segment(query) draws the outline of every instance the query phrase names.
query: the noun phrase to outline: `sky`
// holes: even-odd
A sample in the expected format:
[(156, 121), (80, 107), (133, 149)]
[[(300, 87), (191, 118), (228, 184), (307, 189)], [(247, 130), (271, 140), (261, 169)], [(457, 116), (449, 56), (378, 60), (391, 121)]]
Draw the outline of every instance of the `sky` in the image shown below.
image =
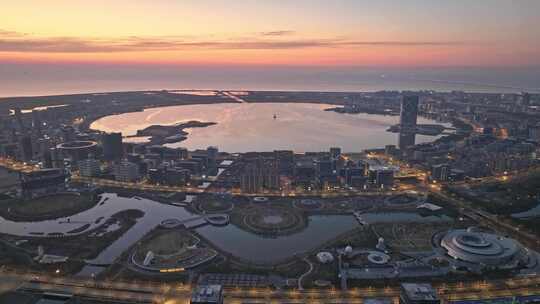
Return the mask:
[(360, 66), (421, 67), (432, 66), (527, 67), (540, 65), (540, 1), (533, 0), (334, 0), (85, 0), (2, 0), (0, 15), (0, 63), (74, 63), (128, 65), (245, 66)]

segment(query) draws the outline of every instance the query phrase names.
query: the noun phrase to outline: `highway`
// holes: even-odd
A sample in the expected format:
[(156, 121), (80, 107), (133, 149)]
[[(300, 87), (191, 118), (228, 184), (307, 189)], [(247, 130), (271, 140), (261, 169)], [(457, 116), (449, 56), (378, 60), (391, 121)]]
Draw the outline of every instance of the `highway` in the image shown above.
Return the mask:
[(455, 206), (465, 215), (479, 222), (486, 222), (496, 227), (503, 232), (522, 242), (526, 246), (536, 250), (540, 250), (540, 241), (536, 235), (527, 232), (519, 229), (519, 228), (505, 222), (499, 220), (497, 216), (485, 211), (474, 208), (472, 203), (465, 200), (456, 198), (442, 190), (440, 187), (432, 187), (429, 189), (431, 194), (453, 204)]
[[(155, 284), (144, 282), (95, 281), (75, 278), (16, 273), (3, 270), (0, 274), (0, 291), (16, 289), (39, 292), (58, 292), (71, 293), (84, 297), (95, 299), (105, 299), (137, 303), (188, 303), (192, 286), (164, 284)], [(394, 286), (384, 288), (353, 288), (347, 291), (332, 289), (327, 290), (299, 289), (283, 291), (266, 288), (225, 288), (226, 303), (363, 303), (359, 298), (384, 297), (396, 300), (400, 290)], [(520, 296), (540, 295), (540, 277), (477, 282), (435, 285), (441, 298), (447, 301), (473, 301), (481, 299), (493, 299)], [(537, 237), (501, 221), (496, 216), (475, 208), (471, 202), (456, 198), (442, 190), (440, 186), (428, 187), (428, 192), (453, 204), (467, 216), (482, 222), (487, 222), (514, 236), (532, 249), (531, 243), (540, 244)], [(132, 189), (175, 192), (202, 193), (204, 189), (193, 187), (173, 187), (152, 185), (137, 183), (126, 183), (102, 179), (91, 179), (74, 176), (74, 180), (104, 186)], [(35, 167), (0, 158), (0, 165), (15, 171), (31, 172)], [(369, 193), (358, 191), (335, 192), (327, 196), (362, 195), (380, 195), (381, 193)], [(482, 180), (482, 182), (494, 182), (497, 178), (490, 177)]]
[(0, 157), (0, 166), (12, 171), (27, 173), (35, 171), (39, 169), (38, 167), (14, 160), (12, 159)]
[(94, 178), (83, 177), (76, 175), (72, 175), (71, 180), (77, 182), (86, 183), (98, 186), (107, 187), (130, 189), (142, 191), (149, 191), (172, 192), (183, 192), (193, 194), (204, 193), (206, 189), (195, 187), (180, 187), (170, 186), (154, 185), (142, 183), (128, 182), (124, 182), (106, 179)]
[[(223, 194), (222, 190), (216, 190), (193, 187), (187, 187), (155, 185), (139, 182), (123, 182), (107, 179), (83, 177), (76, 175), (72, 175), (71, 179), (72, 181), (91, 184), (96, 186), (105, 187), (129, 189), (143, 191), (176, 192), (180, 192), (189, 194), (212, 193)], [(234, 192), (231, 194), (253, 197), (259, 196), (300, 197), (307, 197), (320, 196), (324, 198), (339, 197), (372, 195), (376, 196), (383, 195), (396, 195), (405, 193), (408, 191), (366, 191), (351, 189), (342, 189), (329, 192), (318, 191), (296, 192), (275, 192), (253, 193), (248, 194), (239, 192)]]
[[(34, 292), (53, 292), (73, 294), (82, 297), (96, 299), (112, 300), (137, 303), (189, 303), (189, 298), (191, 294), (191, 286), (179, 284), (162, 284), (146, 282), (98, 281), (66, 277), (50, 276), (35, 274), (16, 273), (4, 270), (0, 274), (2, 278), (0, 285), (0, 290), (19, 288), (19, 290)], [(395, 287), (378, 288), (368, 287), (366, 288), (353, 288), (347, 291), (333, 289), (319, 290), (312, 289), (283, 291), (266, 288), (225, 288), (225, 303), (362, 303), (361, 298), (390, 298), (396, 300), (399, 295), (399, 288)], [(527, 278), (446, 284), (435, 285), (441, 298), (447, 301), (464, 301), (493, 299), (520, 296), (540, 295), (540, 277)]]
[[(207, 188), (184, 186), (171, 186), (157, 185), (140, 182), (124, 182), (108, 179), (87, 177), (83, 177), (74, 172), (71, 176), (71, 181), (90, 184), (97, 186), (105, 187), (129, 189), (143, 191), (178, 192), (190, 194), (213, 193), (223, 194), (222, 189), (214, 190)], [(405, 193), (404, 191), (395, 191), (385, 190), (369, 191), (353, 189), (338, 189), (330, 191), (320, 191), (316, 190), (301, 192), (297, 191), (287, 192), (244, 193), (231, 191), (231, 194), (248, 196), (252, 197), (259, 196), (302, 197), (320, 196), (325, 198), (354, 196), (365, 195), (395, 195)], [(28, 164), (5, 158), (0, 158), (0, 166), (16, 172), (30, 172), (38, 170), (39, 168)]]

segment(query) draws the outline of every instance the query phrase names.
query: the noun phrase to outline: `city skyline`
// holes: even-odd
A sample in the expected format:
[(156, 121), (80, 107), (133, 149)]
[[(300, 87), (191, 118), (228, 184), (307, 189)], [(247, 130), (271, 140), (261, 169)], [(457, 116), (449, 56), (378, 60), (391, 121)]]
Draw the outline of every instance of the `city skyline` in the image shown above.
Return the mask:
[(159, 303), (163, 304), (294, 303), (449, 304), (540, 303), (540, 26), (540, 0), (376, 0), (234, 0), (94, 0), (23, 0), (4, 3), (0, 12), (0, 285), (0, 303)]
[(80, 63), (91, 64), (104, 63), (116, 65), (131, 64), (161, 64), (197, 66), (366, 66), (411, 67), (441, 66), (445, 67), (466, 66), (494, 67), (507, 66), (539, 66), (540, 30), (535, 25), (540, 9), (540, 2), (524, 0), (516, 2), (504, 1), (435, 1), (415, 0), (406, 4), (395, 1), (381, 1), (376, 4), (365, 1), (338, 1), (331, 5), (322, 1), (272, 2), (238, 1), (231, 3), (219, 0), (209, 1), (141, 1), (135, 4), (124, 1), (107, 2), (57, 1), (53, 4), (30, 0), (4, 4), (0, 17), (3, 21), (0, 27), (0, 63)]

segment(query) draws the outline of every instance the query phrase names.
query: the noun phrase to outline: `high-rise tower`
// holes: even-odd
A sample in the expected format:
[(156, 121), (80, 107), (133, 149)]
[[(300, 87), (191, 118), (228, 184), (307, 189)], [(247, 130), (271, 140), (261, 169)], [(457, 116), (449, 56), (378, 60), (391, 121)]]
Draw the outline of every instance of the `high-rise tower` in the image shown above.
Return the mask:
[(102, 134), (102, 139), (103, 153), (104, 159), (112, 161), (115, 160), (120, 160), (123, 156), (122, 133), (110, 133), (108, 134)]
[(402, 131), (415, 131), (417, 123), (418, 107), (419, 101), (419, 97), (415, 95), (407, 95), (409, 96), (404, 96), (401, 102), (400, 123)]

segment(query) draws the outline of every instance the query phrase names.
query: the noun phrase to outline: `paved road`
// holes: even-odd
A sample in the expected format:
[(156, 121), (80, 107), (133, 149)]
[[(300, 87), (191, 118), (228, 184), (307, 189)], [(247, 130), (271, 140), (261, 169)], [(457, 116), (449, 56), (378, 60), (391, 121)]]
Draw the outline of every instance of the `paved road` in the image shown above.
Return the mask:
[(23, 172), (30, 172), (38, 170), (39, 169), (35, 166), (28, 165), (25, 163), (16, 161), (12, 159), (0, 157), (0, 166), (8, 169), (12, 171)]
[[(71, 179), (73, 181), (92, 184), (98, 186), (129, 189), (144, 191), (177, 192), (192, 194), (198, 194), (207, 192), (211, 193), (215, 192), (222, 193), (221, 189), (213, 190), (207, 188), (191, 187), (187, 187), (165, 186), (142, 183), (122, 182), (113, 180), (96, 178), (82, 177), (76, 174), (72, 174)], [(249, 196), (273, 196), (304, 197), (319, 196), (328, 198), (335, 197), (340, 197), (366, 195), (398, 195), (406, 192), (392, 191), (369, 191), (341, 189), (333, 192), (310, 191), (308, 192), (289, 192), (257, 193), (232, 193), (235, 194)], [(34, 166), (26, 165), (27, 164), (8, 159), (0, 158), (0, 167), (4, 167), (13, 171), (28, 172), (38, 169)]]
[[(81, 177), (74, 175), (70, 178), (74, 181), (85, 183), (89, 183), (98, 186), (148, 191), (173, 192), (184, 192), (189, 194), (210, 193), (224, 193), (221, 189), (215, 191), (211, 189), (205, 189), (194, 187), (161, 186), (141, 183), (137, 183), (123, 182), (105, 179)], [(277, 196), (281, 197), (285, 196), (292, 197), (307, 197), (320, 196), (325, 198), (355, 196), (370, 196), (391, 195), (395, 195), (407, 193), (407, 191), (402, 192), (398, 191), (373, 191), (369, 192), (358, 190), (340, 190), (333, 192), (321, 192), (317, 191), (303, 192), (296, 192), (284, 193), (280, 192), (272, 193), (252, 193), (248, 194), (242, 193), (232, 193), (235, 194), (253, 197), (258, 196)]]
[[(18, 286), (23, 290), (42, 292), (58, 292), (69, 293), (90, 298), (140, 302), (163, 303), (187, 303), (191, 292), (191, 287), (186, 285), (172, 284), (156, 284), (146, 283), (110, 281), (95, 282), (91, 280), (86, 280), (73, 278), (36, 276), (31, 274), (18, 274), (10, 272), (1, 272), (2, 282), (14, 282), (13, 286)], [(348, 291), (342, 291), (334, 289), (324, 290), (303, 290), (279, 291), (266, 288), (225, 288), (226, 303), (239, 303), (247, 301), (261, 303), (283, 302), (290, 303), (360, 303), (359, 298), (366, 298), (381, 297), (397, 299), (400, 289), (393, 287), (384, 288), (354, 288)], [(540, 277), (467, 283), (443, 284), (436, 287), (442, 299), (453, 301), (458, 301), (502, 298), (506, 297), (540, 295)], [(22, 286), (19, 282), (25, 282)]]
[(221, 91), (222, 94), (240, 103), (247, 103), (244, 99), (228, 91)]
[(499, 220), (497, 216), (485, 211), (474, 208), (473, 204), (463, 199), (456, 199), (449, 194), (437, 188), (431, 188), (430, 191), (434, 196), (441, 198), (451, 203), (462, 210), (465, 215), (479, 222), (486, 221), (491, 224), (500, 229), (501, 231), (509, 234), (531, 248), (536, 250), (540, 249), (540, 241), (537, 236), (522, 230), (512, 225)]

